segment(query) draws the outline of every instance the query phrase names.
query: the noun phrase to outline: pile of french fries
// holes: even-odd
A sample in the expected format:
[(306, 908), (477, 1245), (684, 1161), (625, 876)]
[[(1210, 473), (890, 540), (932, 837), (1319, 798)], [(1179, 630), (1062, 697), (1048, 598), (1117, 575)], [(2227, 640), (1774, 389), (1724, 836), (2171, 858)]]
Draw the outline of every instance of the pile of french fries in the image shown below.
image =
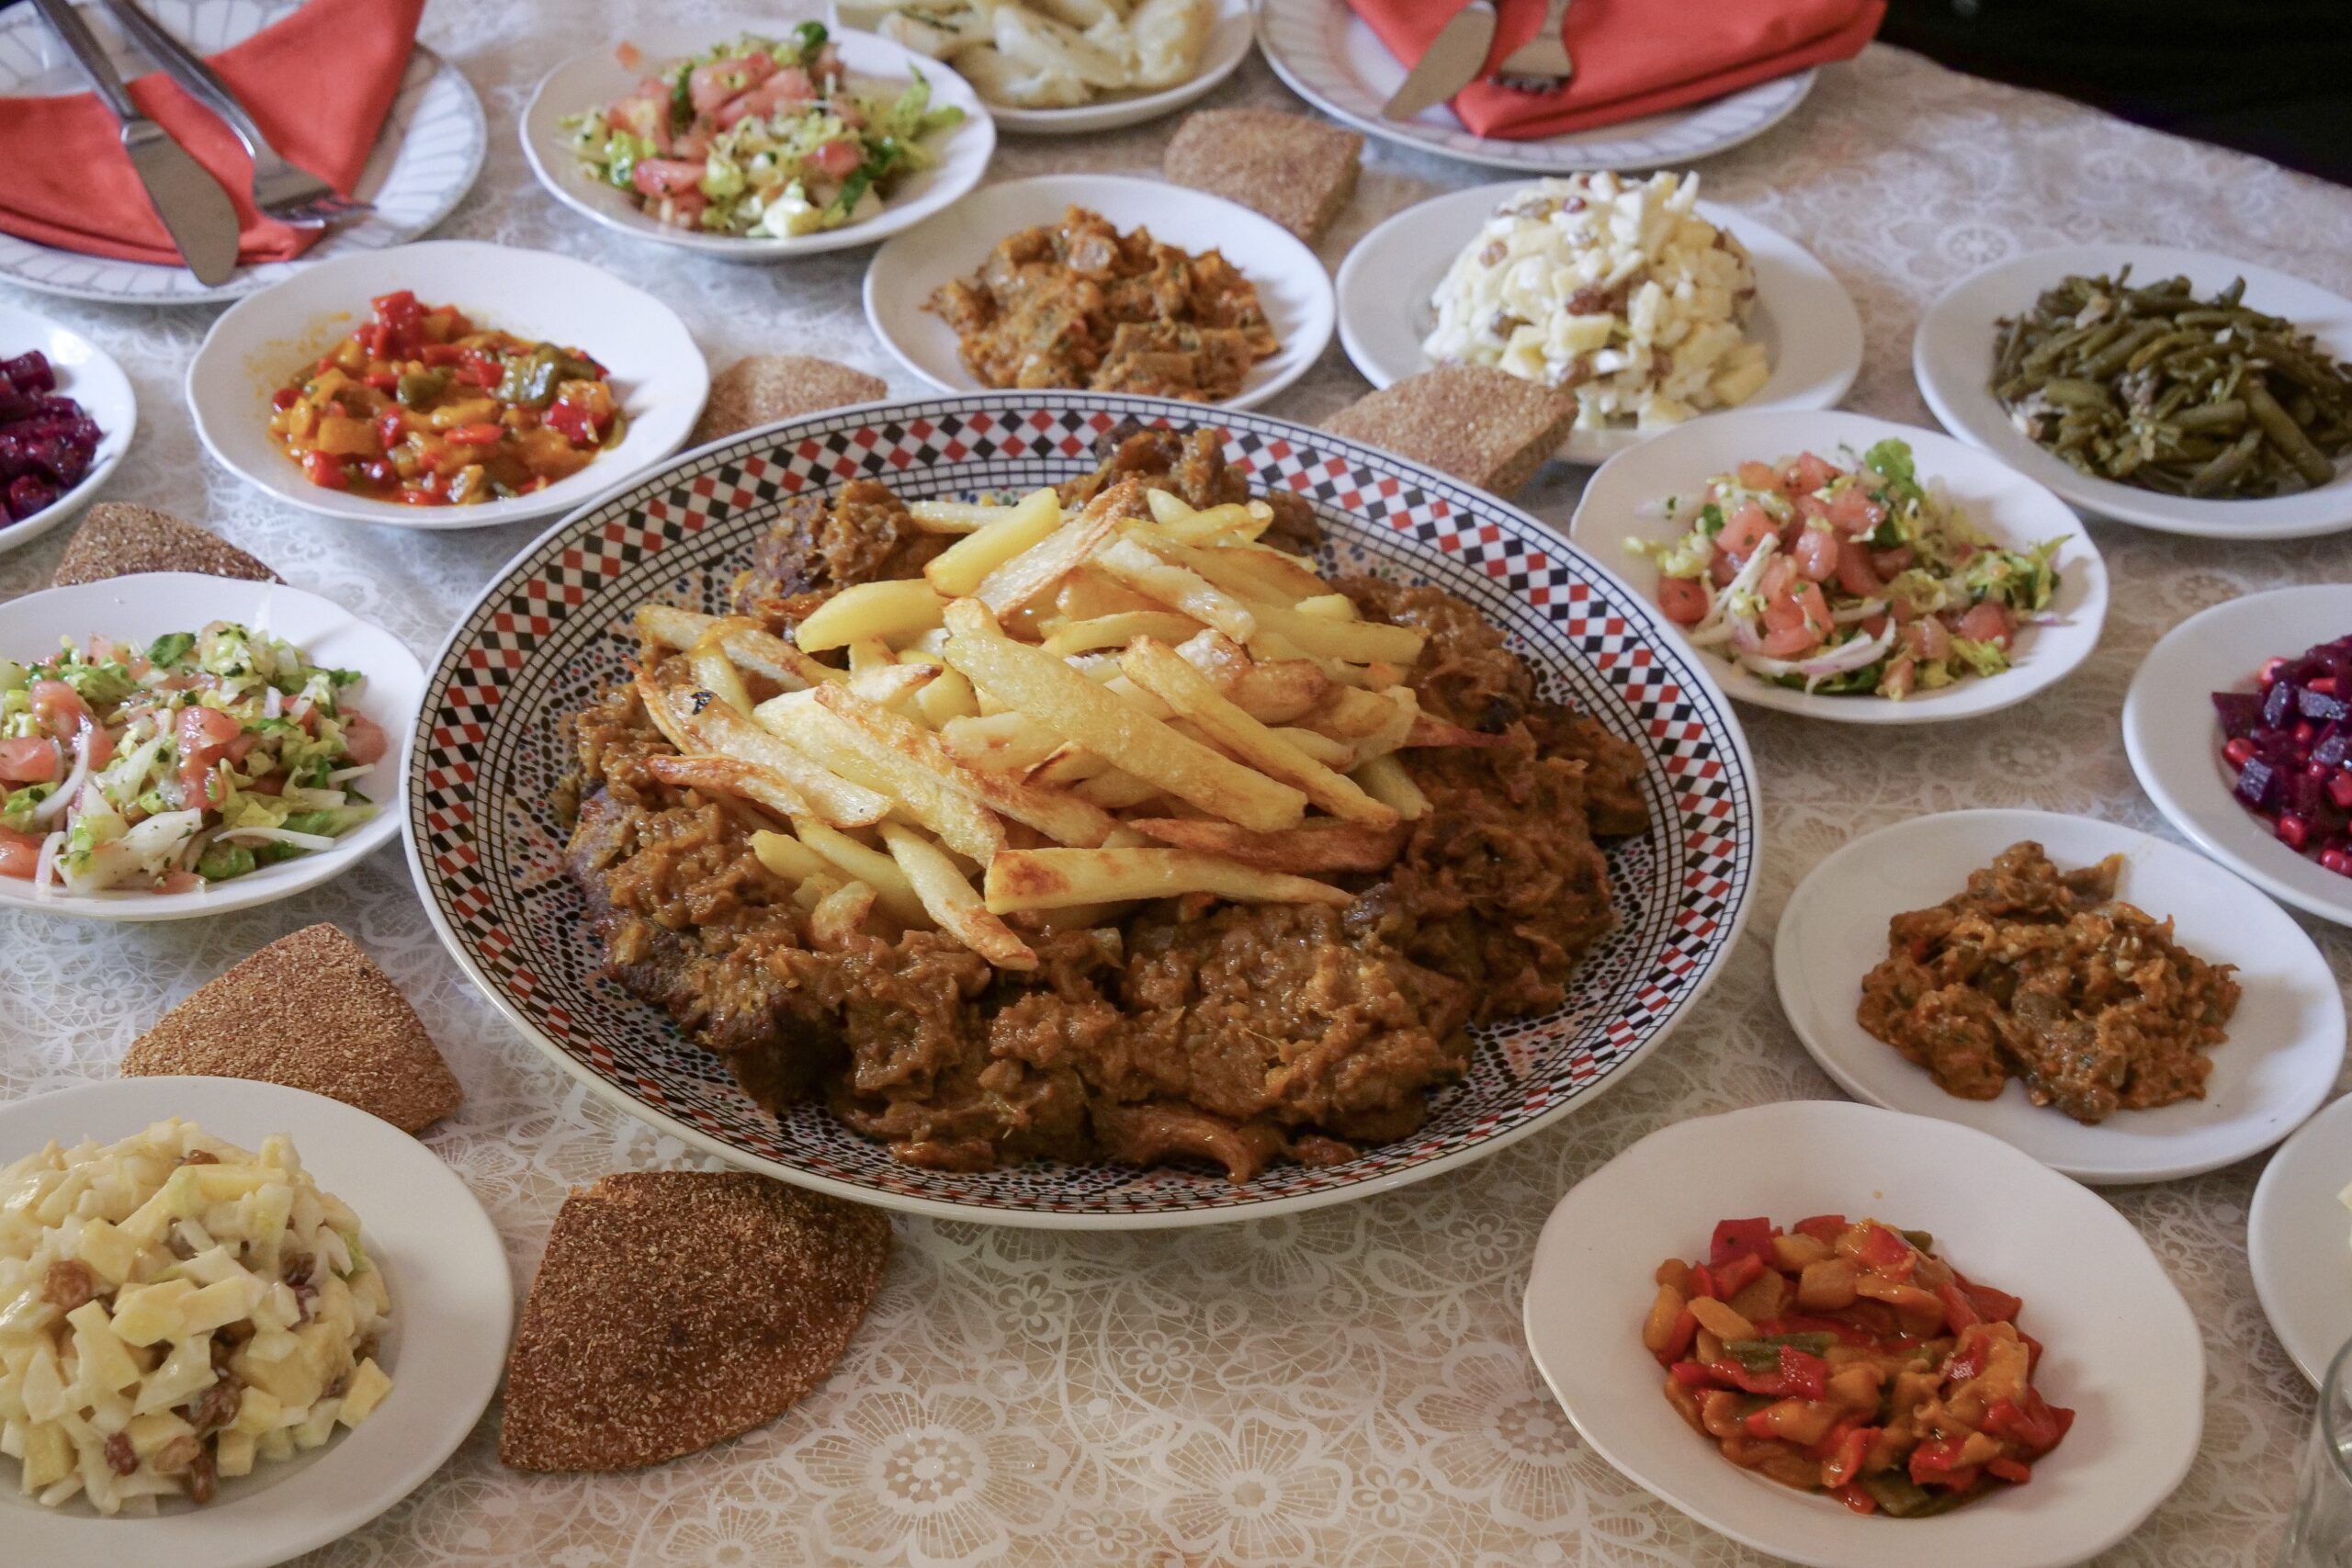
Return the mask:
[(648, 763), (663, 782), (724, 798), (754, 815), (753, 852), (808, 912), (812, 941), (835, 945), (882, 919), (904, 930), (939, 930), (1006, 970), (1037, 965), (1023, 931), (1113, 925), (1139, 900), (1198, 894), (1233, 901), (1347, 904), (1353, 896), (1317, 874), (1378, 871), (1394, 861), (1429, 802), (1396, 756), (1404, 747), (1499, 743), (1421, 713), (1406, 678), (1423, 647), (1419, 630), (1368, 621), (1303, 561), (1258, 542), (1272, 515), (1261, 501), (1200, 509), (1128, 478), (1071, 513), (1046, 488), (1011, 504), (926, 502), (910, 509), (922, 528), (961, 536), (913, 578), (866, 582), (837, 592), (783, 638), (755, 621), (648, 604), (635, 617), (650, 656), (635, 677), (647, 714), (679, 753)]

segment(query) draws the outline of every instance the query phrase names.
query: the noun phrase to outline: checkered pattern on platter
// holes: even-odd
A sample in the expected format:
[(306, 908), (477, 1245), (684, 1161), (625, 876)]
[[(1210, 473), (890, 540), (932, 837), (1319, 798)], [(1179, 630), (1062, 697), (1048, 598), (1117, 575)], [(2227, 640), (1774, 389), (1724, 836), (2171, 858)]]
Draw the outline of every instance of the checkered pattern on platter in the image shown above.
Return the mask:
[[(487, 590), (436, 660), (411, 764), (407, 837), (435, 922), (460, 963), (518, 1027), (594, 1089), (703, 1147), (786, 1179), (898, 1208), (1019, 1223), (1115, 1225), (1184, 1224), (1307, 1206), (1458, 1165), (1551, 1121), (1622, 1074), (1686, 1010), (1735, 942), (1752, 888), (1757, 817), (1753, 768), (1729, 705), (1627, 587), (1500, 501), (1384, 453), (1262, 415), (1081, 392), (977, 394), (797, 420), (690, 456), (550, 529)], [(1622, 923), (1576, 971), (1561, 1010), (1479, 1032), (1470, 1075), (1439, 1093), (1420, 1132), (1333, 1168), (1281, 1167), (1238, 1187), (1205, 1172), (1044, 1163), (974, 1175), (904, 1167), (808, 1104), (773, 1117), (742, 1096), (722, 1066), (659, 1013), (603, 981), (582, 898), (560, 864), (566, 831), (553, 803), (571, 761), (559, 726), (623, 672), (634, 607), (650, 599), (718, 610), (729, 581), (786, 499), (871, 476), (911, 500), (1029, 489), (1089, 472), (1095, 439), (1127, 416), (1185, 427), (1212, 423), (1256, 489), (1287, 488), (1311, 500), (1327, 531), (1327, 568), (1429, 581), (1470, 601), (1509, 634), (1552, 698), (1569, 702), (1648, 750), (1649, 831), (1606, 847)]]

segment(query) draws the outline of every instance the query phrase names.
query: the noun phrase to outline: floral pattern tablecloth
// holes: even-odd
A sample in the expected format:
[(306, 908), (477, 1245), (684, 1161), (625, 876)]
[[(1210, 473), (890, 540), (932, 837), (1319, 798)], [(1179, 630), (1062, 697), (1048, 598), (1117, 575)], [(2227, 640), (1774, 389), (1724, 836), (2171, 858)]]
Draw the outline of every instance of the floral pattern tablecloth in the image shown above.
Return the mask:
[[(1845, 838), (1924, 811), (2023, 804), (2165, 830), (2134, 784), (2117, 732), (2123, 688), (2153, 640), (2187, 614), (2247, 590), (2352, 576), (2352, 537), (2296, 546), (2212, 544), (2099, 525), (2116, 592), (2103, 648), (2065, 686), (2007, 715), (1922, 730), (1860, 730), (1747, 711), (1767, 807), (1756, 919), (1707, 1003), (1623, 1085), (1557, 1126), (1463, 1172), (1302, 1217), (1175, 1233), (1078, 1235), (902, 1219), (897, 1258), (870, 1317), (831, 1382), (777, 1423), (718, 1449), (638, 1475), (525, 1477), (495, 1462), (495, 1415), (414, 1495), (311, 1562), (340, 1568), (944, 1563), (1324, 1565), (1746, 1564), (1762, 1560), (1651, 1499), (1580, 1443), (1532, 1371), (1519, 1331), (1520, 1291), (1538, 1228), (1562, 1191), (1647, 1132), (1681, 1118), (1770, 1100), (1834, 1095), (1783, 1023), (1769, 981), (1773, 925), (1795, 880)], [(1919, 307), (1959, 276), (2021, 250), (2103, 239), (2218, 247), (2352, 293), (2352, 192), (1878, 49), (1823, 73), (1814, 96), (1785, 125), (1704, 167), (1705, 191), (1812, 247), (1857, 297), (1870, 344), (1852, 407), (1926, 423), (1907, 367)], [(465, 1110), (428, 1137), (491, 1211), (524, 1289), (564, 1192), (611, 1169), (688, 1163), (687, 1150), (593, 1100), (503, 1024), (440, 950), (394, 848), (330, 886), (276, 906), (215, 920), (149, 928), (0, 917), (0, 1096), (21, 1097), (108, 1075), (123, 1049), (163, 1009), (259, 944), (317, 919), (341, 923), (405, 987), (465, 1083)], [(718, 367), (754, 350), (824, 354), (918, 389), (869, 334), (858, 301), (865, 251), (774, 267), (733, 267), (604, 234), (562, 209), (529, 178), (514, 128), (533, 82), (551, 62), (651, 13), (608, 0), (477, 6), (439, 0), (424, 35), (476, 85), (492, 135), (482, 180), (441, 232), (584, 255), (673, 303)], [(2182, 1568), (2267, 1562), (2276, 1547), (2312, 1395), (2268, 1332), (2248, 1279), (2243, 1232), (2259, 1158), (2200, 1179), (2111, 1194), (2160, 1254), (2206, 1329), (2208, 1421), (2200, 1459), (2176, 1497), (2105, 1562)], [(143, 402), (139, 441), (109, 491), (206, 522), (304, 587), (339, 599), (430, 654), (475, 592), (532, 529), (426, 535), (323, 524), (258, 494), (201, 457), (180, 378), (212, 311), (94, 309), (44, 300), (124, 360)], [(1376, 144), (1325, 261), (1402, 206), (1488, 175)], [(994, 174), (1155, 169), (1170, 122), (1071, 141), (1004, 138)], [(1272, 412), (1315, 423), (1365, 389), (1337, 346)], [(42, 587), (63, 537), (0, 557), (0, 596)], [(1207, 102), (1299, 107), (1256, 59)], [(1582, 474), (1555, 467), (1524, 499), (1541, 518), (1565, 525)], [(2315, 932), (2339, 974), (2352, 973), (2352, 939), (2326, 925)]]

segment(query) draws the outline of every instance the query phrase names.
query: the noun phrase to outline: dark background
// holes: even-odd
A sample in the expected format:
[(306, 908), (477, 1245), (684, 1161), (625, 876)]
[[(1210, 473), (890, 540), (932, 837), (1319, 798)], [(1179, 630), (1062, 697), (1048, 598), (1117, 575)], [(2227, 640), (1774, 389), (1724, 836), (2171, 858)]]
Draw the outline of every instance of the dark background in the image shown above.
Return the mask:
[(1971, 73), (2063, 94), (2152, 127), (2250, 152), (2339, 183), (2352, 184), (2352, 0), (1893, 0), (1881, 37)]

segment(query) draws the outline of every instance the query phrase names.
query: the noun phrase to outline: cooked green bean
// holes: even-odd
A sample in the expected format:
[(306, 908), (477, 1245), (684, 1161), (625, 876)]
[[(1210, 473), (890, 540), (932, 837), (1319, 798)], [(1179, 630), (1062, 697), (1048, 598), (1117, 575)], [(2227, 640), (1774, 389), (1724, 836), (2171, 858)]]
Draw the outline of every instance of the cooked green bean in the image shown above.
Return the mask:
[(1994, 355), (1993, 390), (2028, 436), (2086, 474), (2171, 493), (2232, 500), (2273, 496), (2331, 482), (2337, 460), (2352, 451), (2352, 367), (2340, 363), (2307, 332), (2245, 304), (2243, 278), (2202, 301), (2184, 276), (2134, 285), (2127, 268), (2114, 277), (2069, 276), (2041, 294), (2030, 311), (2000, 321)]

